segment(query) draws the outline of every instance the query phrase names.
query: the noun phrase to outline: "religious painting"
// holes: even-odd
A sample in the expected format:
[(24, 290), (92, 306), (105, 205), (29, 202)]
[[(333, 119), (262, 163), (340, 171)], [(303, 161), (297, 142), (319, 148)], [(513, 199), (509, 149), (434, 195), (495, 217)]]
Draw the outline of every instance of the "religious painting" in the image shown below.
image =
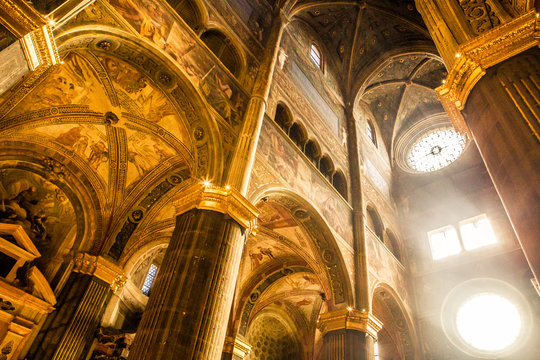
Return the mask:
[(21, 225), (41, 253), (43, 261), (54, 254), (62, 242), (66, 239), (76, 226), (75, 215), (73, 207), (65, 193), (55, 185), (36, 174), (25, 170), (9, 168), (2, 168), (0, 163), (0, 222)]
[(350, 212), (350, 208), (339, 199), (328, 183), (323, 180), (317, 170), (308, 165), (299, 155), (296, 149), (281, 135), (269, 121), (264, 121), (257, 151), (259, 155), (263, 158), (268, 166), (276, 172), (278, 176), (296, 192), (310, 201), (318, 210), (329, 224), (331, 228), (350, 244), (352, 244), (352, 234), (350, 230), (352, 226)]
[(128, 152), (128, 161), (127, 184), (128, 186), (143, 177), (166, 160), (176, 155), (175, 151), (173, 149), (158, 138), (152, 135), (139, 131), (127, 130)]
[(146, 0), (109, 0), (110, 3), (129, 24), (144, 38), (154, 44), (177, 61), (193, 83), (204, 95), (209, 103), (230, 125), (235, 126), (240, 124), (243, 111), (247, 98), (238, 87), (221, 68), (215, 65), (215, 61), (207, 53), (192, 37), (192, 35), (179, 25), (163, 6), (157, 2)]

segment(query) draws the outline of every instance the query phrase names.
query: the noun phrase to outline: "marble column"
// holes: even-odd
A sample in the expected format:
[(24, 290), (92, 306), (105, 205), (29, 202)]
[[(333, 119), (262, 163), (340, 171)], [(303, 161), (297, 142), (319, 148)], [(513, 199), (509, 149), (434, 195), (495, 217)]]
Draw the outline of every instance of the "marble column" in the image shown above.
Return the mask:
[(323, 347), (320, 360), (373, 360), (373, 355), (374, 343), (377, 338), (377, 333), (382, 329), (382, 323), (367, 311), (360, 311), (353, 309), (344, 309), (322, 314), (319, 320), (319, 327), (323, 334)]
[(130, 360), (198, 359), (203, 360), (217, 360), (221, 358), (241, 256), (246, 234), (253, 229), (257, 213), (256, 209), (234, 189), (201, 184), (195, 184), (178, 195), (175, 204), (177, 214), (175, 230), (170, 242), (130, 352)]
[(48, 316), (26, 357), (34, 360), (81, 360), (85, 359), (95, 334), (98, 325), (108, 300), (114, 291), (118, 290), (125, 282), (122, 270), (101, 257), (80, 253), (75, 258), (73, 262), (73, 270), (69, 276), (66, 283), (57, 299), (57, 310)]

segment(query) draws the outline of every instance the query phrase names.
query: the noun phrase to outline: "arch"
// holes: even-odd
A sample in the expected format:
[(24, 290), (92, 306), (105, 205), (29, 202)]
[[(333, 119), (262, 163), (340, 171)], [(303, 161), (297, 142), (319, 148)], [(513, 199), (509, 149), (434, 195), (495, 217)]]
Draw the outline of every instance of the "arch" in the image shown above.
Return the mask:
[(207, 16), (203, 5), (199, 1), (193, 0), (166, 0), (169, 4), (176, 12), (186, 23), (196, 33), (202, 29), (206, 21)]
[(201, 34), (200, 38), (233, 75), (237, 77), (240, 75), (242, 68), (242, 61), (238, 49), (233, 44), (231, 40), (224, 33), (217, 29), (213, 28), (208, 30)]
[(282, 103), (278, 103), (275, 115), (274, 120), (280, 127), (284, 131), (288, 134), (291, 126), (293, 122), (292, 117), (291, 111), (290, 110), (286, 105)]
[(332, 178), (334, 174), (334, 170), (335, 171), (333, 162), (329, 156), (327, 155), (323, 155), (320, 160), (319, 163), (319, 167), (318, 167), (320, 171), (327, 180), (331, 183), (332, 183)]
[(396, 237), (393, 232), (389, 229), (386, 229), (384, 243), (396, 258), (398, 261), (402, 262), (401, 249), (401, 247)]
[(303, 150), (304, 146), (306, 143), (308, 138), (307, 136), (307, 132), (305, 128), (302, 124), (301, 124), (297, 122), (293, 123), (289, 130), (289, 136), (292, 141), (302, 150)]
[(308, 140), (304, 148), (304, 153), (313, 164), (317, 167), (321, 156), (321, 150), (319, 145), (316, 140), (309, 139), (311, 140)]
[(289, 210), (298, 223), (303, 227), (310, 236), (318, 256), (317, 263), (321, 266), (323, 271), (326, 275), (324, 282), (328, 283), (332, 293), (327, 295), (327, 302), (331, 309), (341, 306), (345, 306), (353, 303), (353, 297), (352, 286), (346, 266), (336, 239), (326, 220), (315, 208), (310, 202), (299, 195), (288, 189), (275, 187), (270, 187), (266, 188), (262, 188), (249, 199), (256, 203), (263, 199), (266, 201), (272, 201)]
[[(143, 41), (138, 37), (121, 31), (99, 27), (83, 27), (60, 35), (56, 40), (60, 54), (65, 54), (78, 49), (90, 50), (99, 54), (106, 54), (117, 58), (133, 66), (152, 81), (167, 97), (174, 104), (177, 111), (185, 116), (188, 121), (185, 125), (189, 131), (189, 139), (193, 147), (193, 176), (199, 178), (208, 178), (218, 182), (222, 173), (223, 161), (222, 140), (217, 123), (209, 111), (203, 96), (200, 92), (191, 82), (183, 69), (159, 48), (149, 41)], [(147, 66), (150, 62), (153, 66)]]
[(372, 205), (368, 205), (367, 209), (365, 210), (367, 211), (366, 218), (366, 224), (369, 229), (373, 231), (374, 234), (378, 237), (380, 241), (383, 241), (384, 226), (382, 221), (377, 211)]
[[(396, 358), (407, 359), (415, 359), (418, 354), (419, 345), (415, 327), (410, 313), (405, 306), (401, 298), (397, 294), (391, 286), (385, 283), (379, 282), (373, 286), (371, 299), (373, 312), (376, 317), (383, 322), (383, 328), (379, 333), (378, 337), (381, 342), (379, 346), (379, 351), (384, 354), (386, 346), (386, 353), (390, 353), (394, 352)], [(384, 345), (382, 341), (385, 341)]]
[(348, 195), (347, 182), (345, 176), (341, 170), (336, 170), (332, 178), (332, 184), (337, 191), (339, 192), (342, 197), (346, 200), (348, 199)]

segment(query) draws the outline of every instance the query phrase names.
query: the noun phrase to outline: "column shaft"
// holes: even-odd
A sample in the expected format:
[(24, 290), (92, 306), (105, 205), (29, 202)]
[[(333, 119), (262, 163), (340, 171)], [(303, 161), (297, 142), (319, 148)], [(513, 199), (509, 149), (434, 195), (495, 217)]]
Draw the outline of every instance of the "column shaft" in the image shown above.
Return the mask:
[(355, 330), (343, 329), (326, 333), (323, 338), (323, 345), (322, 358), (319, 360), (369, 360), (373, 359), (373, 338), (364, 332)]
[(91, 275), (76, 273), (72, 273), (58, 299), (57, 310), (49, 315), (32, 345), (27, 357), (34, 360), (75, 360), (84, 359), (92, 341), (106, 304), (112, 292), (108, 283)]
[(540, 49), (533, 48), (502, 63), (489, 69), (486, 74), (475, 86), (470, 94), (463, 112), (467, 123), (507, 213), (530, 266), (537, 280), (540, 276), (540, 242), (538, 238), (540, 231), (540, 60)]
[(228, 216), (218, 212), (194, 209), (177, 216), (176, 227), (155, 282), (132, 348), (130, 352), (130, 360), (196, 359), (207, 360), (216, 360), (221, 358), (234, 289), (236, 283), (243, 244), (242, 227)]

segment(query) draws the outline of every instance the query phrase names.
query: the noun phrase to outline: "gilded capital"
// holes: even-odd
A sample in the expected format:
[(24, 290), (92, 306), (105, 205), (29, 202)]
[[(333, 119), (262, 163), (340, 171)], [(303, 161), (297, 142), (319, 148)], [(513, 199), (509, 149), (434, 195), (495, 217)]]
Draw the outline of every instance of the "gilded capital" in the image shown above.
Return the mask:
[(376, 339), (377, 337), (377, 333), (382, 329), (383, 323), (375, 317), (372, 313), (365, 311), (361, 311), (354, 309), (344, 309), (322, 314), (319, 319), (318, 327), (324, 335), (329, 332), (340, 330), (353, 330), (365, 332)]
[(237, 191), (231, 187), (223, 187), (201, 183), (197, 183), (187, 188), (176, 196), (174, 203), (177, 216), (193, 209), (211, 210), (228, 215), (244, 228), (253, 231), (257, 226), (257, 218), (259, 214), (258, 209)]
[(127, 279), (122, 268), (119, 267), (111, 262), (100, 256), (94, 256), (87, 253), (77, 253), (72, 261), (73, 269), (74, 272), (91, 275), (96, 277), (110, 284), (111, 289), (115, 293), (121, 289), (125, 283)]
[(469, 131), (461, 114), (470, 93), (476, 84), (485, 74), (487, 69), (504, 61), (530, 48), (540, 45), (540, 21), (533, 10), (524, 15), (484, 33), (459, 46), (455, 55), (456, 59), (444, 84), (436, 89), (440, 99), (454, 125), (458, 131), (465, 133)]
[(245, 358), (250, 354), (252, 347), (245, 339), (238, 335), (236, 338), (228, 337), (225, 339), (224, 350), (225, 353), (233, 354), (235, 356), (241, 359)]

